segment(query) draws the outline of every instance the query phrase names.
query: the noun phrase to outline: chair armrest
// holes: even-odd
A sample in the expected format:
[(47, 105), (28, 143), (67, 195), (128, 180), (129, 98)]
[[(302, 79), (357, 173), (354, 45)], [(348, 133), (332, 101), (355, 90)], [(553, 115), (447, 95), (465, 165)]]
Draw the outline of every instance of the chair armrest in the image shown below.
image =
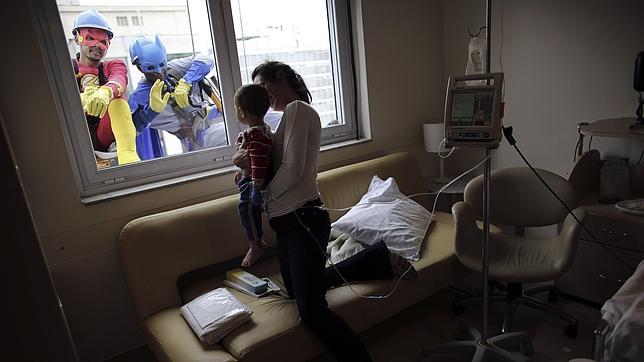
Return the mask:
[(452, 212), (454, 220), (455, 244), (455, 249), (457, 257), (459, 257), (466, 255), (480, 255), (480, 243), (477, 243), (476, 240), (481, 240), (481, 230), (478, 226), (474, 210), (469, 204), (461, 201), (456, 203), (452, 206)]
[(610, 327), (607, 321), (602, 318), (596, 327), (593, 332), (592, 353), (592, 358), (596, 359), (597, 361), (601, 361), (603, 356), (604, 350), (604, 346), (606, 337), (610, 329)]
[(577, 208), (572, 211), (576, 217), (581, 223), (581, 226), (570, 213), (568, 214), (564, 221), (558, 236), (558, 242), (555, 244), (557, 248), (557, 255), (563, 256), (558, 260), (558, 264), (554, 266), (560, 271), (564, 272), (572, 266), (576, 254), (577, 242), (588, 214), (586, 210), (581, 208)]

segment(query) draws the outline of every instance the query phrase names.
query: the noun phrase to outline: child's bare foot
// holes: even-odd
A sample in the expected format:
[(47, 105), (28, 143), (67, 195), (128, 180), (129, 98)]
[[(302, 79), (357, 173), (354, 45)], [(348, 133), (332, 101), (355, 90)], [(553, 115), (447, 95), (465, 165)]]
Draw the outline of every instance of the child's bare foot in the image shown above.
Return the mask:
[(260, 259), (263, 253), (263, 249), (265, 245), (263, 240), (256, 240), (250, 242), (250, 247), (241, 264), (242, 267), (249, 267), (253, 265), (256, 261)]

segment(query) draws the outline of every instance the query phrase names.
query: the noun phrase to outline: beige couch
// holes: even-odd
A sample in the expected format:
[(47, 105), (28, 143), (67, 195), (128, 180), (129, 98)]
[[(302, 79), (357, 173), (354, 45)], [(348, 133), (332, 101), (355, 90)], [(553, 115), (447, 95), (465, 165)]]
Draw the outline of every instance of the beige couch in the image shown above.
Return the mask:
[[(302, 361), (323, 353), (326, 349), (300, 322), (295, 302), (282, 296), (269, 296), (258, 299), (233, 291), (237, 298), (253, 310), (252, 319), (228, 335), (216, 345), (204, 349), (180, 313), (181, 303), (222, 285), (224, 270), (237, 267), (248, 246), (238, 219), (237, 206), (238, 196), (234, 195), (140, 218), (130, 222), (123, 228), (118, 241), (118, 250), (126, 278), (149, 345), (160, 361)], [(419, 274), (415, 281), (402, 280), (397, 291), (391, 297), (380, 300), (359, 299), (347, 286), (330, 290), (327, 295), (330, 307), (342, 317), (359, 333), (445, 288), (466, 272), (454, 255), (452, 216), (438, 211), (437, 217), (425, 239), (420, 261), (414, 264)], [(381, 178), (394, 177), (403, 193), (408, 195), (427, 191), (418, 163), (408, 153), (398, 153), (320, 173), (318, 180), (323, 201), (329, 208), (341, 208), (356, 204), (366, 191), (373, 176), (377, 174)], [(186, 272), (213, 264), (221, 270), (210, 277), (187, 286), (180, 296), (177, 287), (177, 278)], [(389, 292), (393, 286), (392, 279), (352, 284), (355, 291), (362, 294), (378, 295)], [(275, 255), (262, 258), (250, 271), (257, 275), (266, 276), (281, 282)], [(270, 244), (274, 244), (274, 235), (265, 222), (265, 238)], [(418, 201), (429, 209), (429, 196)], [(331, 220), (336, 220), (343, 213), (331, 212)]]

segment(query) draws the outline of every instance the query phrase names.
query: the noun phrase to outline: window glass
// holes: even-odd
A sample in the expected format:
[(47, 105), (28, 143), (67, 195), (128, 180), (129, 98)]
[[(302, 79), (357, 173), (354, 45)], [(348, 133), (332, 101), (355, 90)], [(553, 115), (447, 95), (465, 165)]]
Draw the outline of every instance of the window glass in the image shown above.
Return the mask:
[(265, 60), (277, 60), (288, 64), (302, 76), (312, 96), (312, 105), (320, 115), (322, 126), (328, 126), (337, 124), (344, 121), (337, 109), (329, 28), (326, 0), (277, 0), (273, 1), (257, 0), (232, 0), (231, 4), (233, 15), (240, 69), (243, 83), (252, 82), (251, 75), (254, 68)]
[[(58, 7), (68, 46), (78, 82), (81, 101), (86, 114), (88, 129), (96, 157), (98, 170), (120, 165), (229, 145), (216, 71), (210, 22), (204, 0), (154, 2), (146, 0), (116, 0), (103, 7), (100, 1), (71, 1), (58, 0)], [(121, 95), (112, 93), (112, 97), (122, 99), (130, 109), (120, 113), (109, 103), (106, 115), (94, 115), (91, 102), (95, 102), (95, 86), (120, 85), (122, 79), (128, 82)], [(94, 29), (91, 24), (114, 34), (102, 51), (90, 33), (80, 34), (83, 29)], [(162, 84), (157, 93), (154, 86), (157, 78)], [(139, 20), (143, 16), (149, 20), (146, 26)], [(176, 96), (181, 92), (187, 93), (183, 100)], [(128, 18), (132, 18), (132, 27), (125, 28), (128, 24)], [(123, 77), (118, 75), (122, 68), (126, 72)]]

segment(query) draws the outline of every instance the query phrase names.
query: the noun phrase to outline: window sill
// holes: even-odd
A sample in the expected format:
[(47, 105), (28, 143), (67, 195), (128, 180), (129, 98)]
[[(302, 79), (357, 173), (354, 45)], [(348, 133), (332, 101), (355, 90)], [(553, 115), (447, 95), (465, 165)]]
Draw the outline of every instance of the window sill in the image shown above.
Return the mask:
[[(208, 178), (231, 174), (235, 172), (235, 166), (229, 166), (170, 179), (110, 192), (85, 197), (81, 198), (81, 202), (85, 205), (91, 205), (140, 193), (151, 191), (165, 187), (178, 185)], [(332, 150), (353, 146), (359, 144), (371, 142), (372, 140), (368, 138), (361, 138), (363, 139), (345, 141), (323, 146), (321, 148), (320, 152), (326, 152)]]
[(371, 142), (373, 140), (370, 138), (359, 138), (361, 139), (354, 140), (350, 140), (321, 146), (320, 151), (320, 152), (324, 152), (337, 149), (348, 147), (360, 144), (367, 143)]
[(160, 181), (123, 189), (106, 193), (89, 196), (81, 198), (81, 202), (86, 205), (90, 205), (136, 194), (151, 191), (170, 186), (174, 186), (203, 179), (235, 173), (235, 166), (227, 166), (216, 169), (193, 174)]

